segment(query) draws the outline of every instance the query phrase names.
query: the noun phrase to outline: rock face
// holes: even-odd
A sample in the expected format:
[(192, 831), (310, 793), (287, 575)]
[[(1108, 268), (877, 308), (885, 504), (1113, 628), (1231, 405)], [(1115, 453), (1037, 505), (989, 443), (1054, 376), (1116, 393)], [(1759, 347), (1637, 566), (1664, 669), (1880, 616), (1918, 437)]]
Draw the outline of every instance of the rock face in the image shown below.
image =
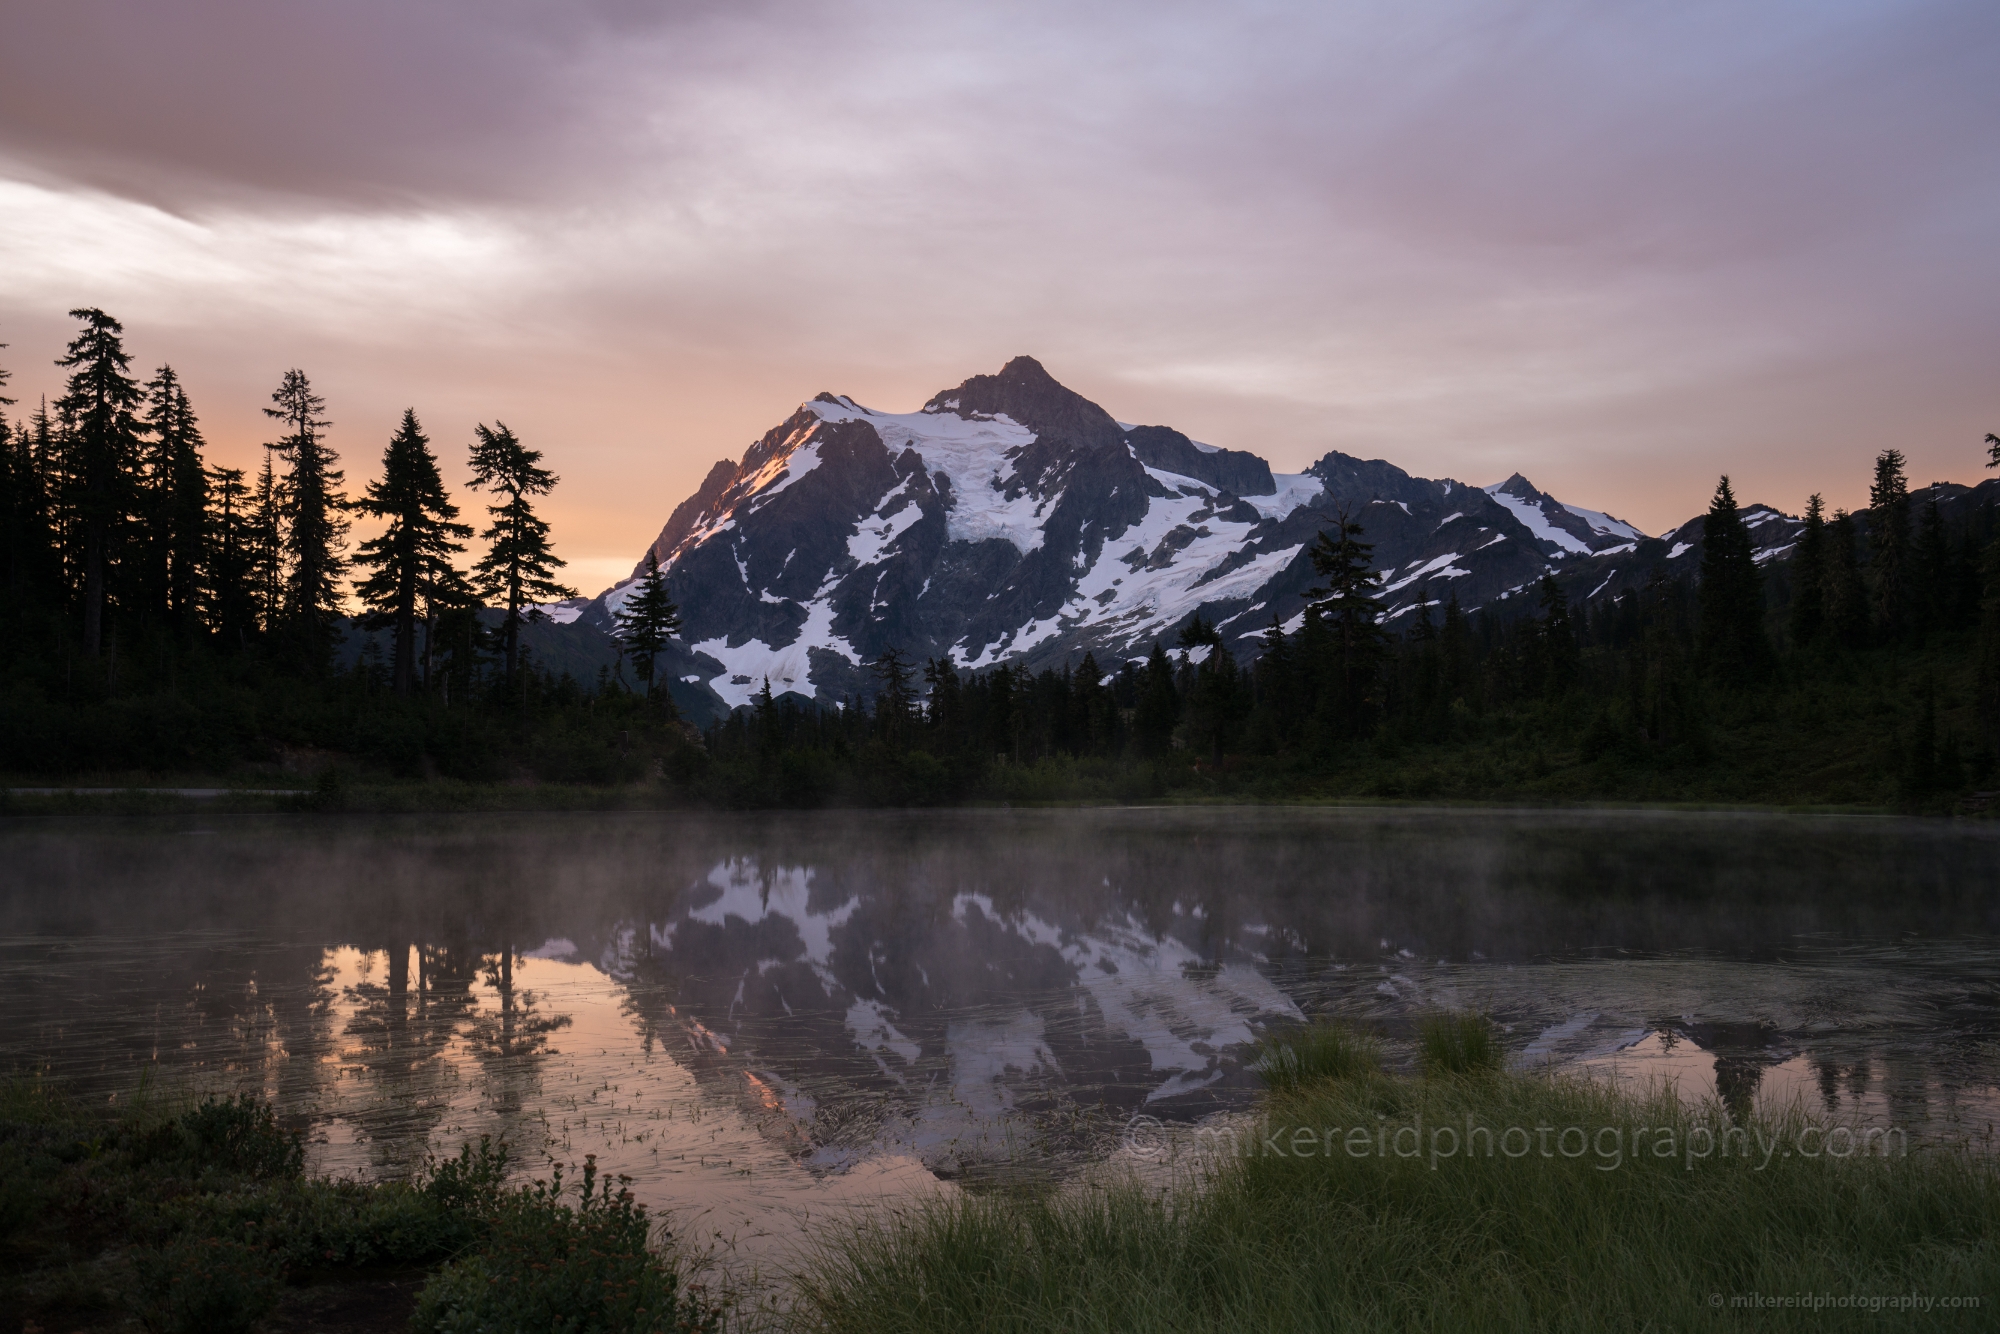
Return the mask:
[[(1103, 664), (1142, 654), (1200, 611), (1244, 657), (1274, 620), (1295, 628), (1314, 578), (1306, 547), (1343, 514), (1361, 525), (1381, 571), (1392, 629), (1454, 595), (1467, 612), (1522, 593), (1549, 571), (1609, 570), (1605, 591), (1643, 580), (1653, 564), (1688, 559), (1686, 528), (1657, 542), (1607, 514), (1560, 504), (1517, 475), (1491, 488), (1413, 477), (1388, 463), (1331, 452), (1302, 474), (1277, 474), (1257, 455), (1202, 445), (1165, 426), (1127, 425), (1055, 380), (1035, 360), (1021, 356), (902, 415), (876, 411), (824, 392), (760, 439), (738, 463), (717, 462), (695, 494), (677, 506), (652, 547), (683, 611), (685, 652), (673, 658), (679, 682), (737, 707), (763, 687), (829, 699), (874, 687), (865, 665), (891, 647), (916, 660), (945, 656), (966, 669), (1010, 662), (1037, 669), (1094, 653)], [(627, 580), (570, 614), (605, 630), (632, 586)], [(1795, 522), (1763, 510), (1753, 533), (1788, 543)]]

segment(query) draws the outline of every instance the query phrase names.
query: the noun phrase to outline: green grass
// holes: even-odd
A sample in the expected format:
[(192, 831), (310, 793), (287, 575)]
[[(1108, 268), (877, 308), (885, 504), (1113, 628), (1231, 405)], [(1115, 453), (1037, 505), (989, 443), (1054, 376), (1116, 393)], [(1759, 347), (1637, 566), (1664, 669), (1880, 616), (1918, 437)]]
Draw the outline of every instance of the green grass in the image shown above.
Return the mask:
[(1484, 1015), (1437, 1012), (1421, 1016), (1418, 1028), (1419, 1067), (1427, 1076), (1468, 1075), (1498, 1071), (1503, 1066), (1503, 1056), (1489, 1020)]
[(1320, 1021), (1301, 1028), (1274, 1032), (1262, 1041), (1253, 1067), (1268, 1089), (1289, 1092), (1316, 1081), (1359, 1077), (1380, 1071), (1383, 1061), (1382, 1045), (1375, 1039), (1339, 1021)]
[[(1719, 1108), (1688, 1109), (1669, 1096), (1632, 1096), (1586, 1082), (1490, 1072), (1405, 1078), (1367, 1072), (1280, 1085), (1241, 1144), (1204, 1178), (1167, 1191), (1134, 1183), (1023, 1196), (982, 1196), (888, 1218), (823, 1253), (802, 1282), (796, 1327), (820, 1331), (1409, 1331), (1703, 1329), (1751, 1313), (1761, 1329), (1804, 1330), (1859, 1328), (1982, 1328), (2000, 1294), (2000, 1181), (1991, 1160), (1942, 1151), (1839, 1160), (1763, 1153), (1758, 1144), (1792, 1144), (1808, 1123), (1794, 1115), (1734, 1128)], [(1983, 1312), (1746, 1311), (1737, 1300), (1803, 1293), (1986, 1299)], [(1706, 1138), (1726, 1132), (1727, 1157)]]

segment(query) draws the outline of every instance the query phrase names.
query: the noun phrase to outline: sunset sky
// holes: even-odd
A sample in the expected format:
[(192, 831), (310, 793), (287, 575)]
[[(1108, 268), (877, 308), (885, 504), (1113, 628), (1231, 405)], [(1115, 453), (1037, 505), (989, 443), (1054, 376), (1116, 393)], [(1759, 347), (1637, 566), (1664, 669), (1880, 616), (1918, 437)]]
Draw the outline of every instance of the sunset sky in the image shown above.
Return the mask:
[(339, 3), (12, 0), (0, 9), (0, 340), (21, 408), (57, 390), (69, 307), (98, 304), (123, 320), (139, 367), (181, 370), (219, 461), (254, 466), (267, 397), (286, 367), (302, 366), (328, 400), (351, 489), (373, 474), (398, 414), (414, 405), (458, 481), (473, 423), (504, 418), (565, 478), (549, 509), (575, 582), (590, 594), (622, 576), (699, 477), (824, 388), (894, 411), (1024, 352), (1125, 421), (1162, 422), (1295, 471), (1332, 448), (1482, 485), (1520, 470), (1547, 491), (1659, 531), (1698, 512), (1724, 470), (1744, 497), (1796, 511), (1812, 489), (1857, 507), (1876, 450), (1904, 448), (1915, 481), (1979, 479), (1985, 431), (2000, 430), (2000, 11), (1994, 0), (1493, 0), (1254, 4), (644, 3), (640, 0), (343, 0)]

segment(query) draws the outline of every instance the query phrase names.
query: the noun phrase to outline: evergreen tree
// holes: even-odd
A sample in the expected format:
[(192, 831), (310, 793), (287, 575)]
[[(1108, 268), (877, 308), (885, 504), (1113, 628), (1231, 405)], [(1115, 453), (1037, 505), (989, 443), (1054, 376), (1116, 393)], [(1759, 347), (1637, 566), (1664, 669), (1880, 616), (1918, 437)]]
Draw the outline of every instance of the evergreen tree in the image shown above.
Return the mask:
[[(1989, 748), (2000, 742), (2000, 537), (1989, 536), (1984, 554), (1981, 580), (1983, 584), (1980, 606), (1976, 693), (1980, 719)], [(1986, 439), (1989, 455), (1988, 468), (2000, 468), (2000, 435), (1988, 433)]]
[[(29, 558), (31, 496), (36, 484), (28, 435), (8, 421), (3, 408), (14, 405), (16, 400), (0, 395), (0, 589), (19, 595), (25, 590)], [(11, 377), (11, 372), (0, 366), (0, 389)]]
[(127, 373), (131, 361), (122, 344), (122, 325), (98, 308), (79, 308), (69, 313), (85, 325), (55, 365), (73, 370), (55, 407), (71, 433), (64, 505), (79, 543), (84, 652), (94, 659), (101, 650), (106, 605), (129, 537), (129, 522), (136, 504), (140, 438), (145, 429), (134, 413), (143, 399), (138, 382)]
[(897, 649), (890, 647), (884, 650), (871, 665), (871, 672), (881, 684), (875, 700), (875, 726), (878, 734), (892, 746), (899, 746), (904, 742), (917, 711), (917, 704), (912, 686), (912, 672), (908, 663)]
[(1770, 650), (1763, 626), (1762, 582), (1748, 530), (1743, 522), (1726, 475), (1721, 478), (1703, 523), (1703, 548), (1699, 588), (1698, 652), (1705, 668), (1719, 679), (1740, 683), (1762, 677), (1769, 663)]
[(1553, 576), (1545, 573), (1540, 580), (1539, 593), (1543, 616), (1539, 627), (1543, 658), (1547, 670), (1543, 688), (1552, 696), (1560, 696), (1576, 685), (1581, 665), (1581, 653), (1567, 598)]
[(961, 749), (965, 741), (966, 722), (964, 692), (958, 673), (947, 657), (927, 661), (923, 675), (929, 691), (924, 713), (926, 724), (942, 749), (947, 751)]
[(1077, 669), (1075, 680), (1076, 705), (1083, 732), (1079, 753), (1098, 756), (1113, 754), (1118, 744), (1118, 717), (1116, 701), (1106, 683), (1106, 674), (1092, 653), (1087, 651)]
[(526, 449), (501, 421), (491, 429), (479, 424), (470, 454), (473, 488), (493, 490), (500, 503), (487, 508), (495, 522), (479, 536), (492, 545), (475, 568), (474, 585), (479, 594), (505, 607), (502, 629), (507, 681), (511, 687), (518, 670), (520, 624), (524, 618), (537, 618), (542, 614), (528, 609), (531, 603), (554, 601), (576, 596), (576, 591), (555, 581), (554, 572), (566, 563), (554, 556), (548, 540), (549, 525), (535, 514), (531, 498), (548, 494), (560, 479), (539, 465), (543, 453)]
[[(1188, 742), (1198, 754), (1207, 750), (1219, 761), (1222, 745), (1221, 702), (1214, 693), (1211, 666), (1222, 651), (1220, 636), (1213, 625), (1205, 622), (1198, 609), (1178, 634), (1178, 645), (1183, 651), (1183, 666), (1180, 692)], [(1195, 661), (1197, 650), (1208, 649), (1198, 665)]]
[(1889, 639), (1899, 638), (1911, 628), (1909, 609), (1911, 579), (1909, 501), (1904, 455), (1894, 448), (1884, 450), (1878, 457), (1870, 493), (1869, 532), (1874, 620), (1879, 631)]
[(1165, 755), (1171, 749), (1172, 737), (1180, 717), (1180, 698), (1175, 685), (1173, 664), (1161, 645), (1156, 639), (1145, 668), (1133, 727), (1142, 753), (1151, 758)]
[(1789, 631), (1794, 649), (1807, 647), (1819, 639), (1826, 620), (1825, 576), (1827, 535), (1821, 495), (1814, 492), (1806, 507), (1803, 528), (1791, 560), (1792, 584)]
[(210, 511), (206, 525), (210, 540), (205, 566), (206, 580), (205, 617), (219, 639), (230, 648), (242, 649), (258, 626), (258, 594), (255, 577), (256, 556), (254, 532), (247, 507), (250, 498), (243, 469), (217, 467), (209, 472)]
[(1937, 486), (1930, 488), (1915, 531), (1910, 558), (1914, 578), (1909, 600), (1913, 633), (1921, 635), (1949, 630), (1957, 599), (1953, 551), (1938, 502)]
[(341, 488), (345, 474), (334, 466), (339, 456), (325, 443), (325, 401), (313, 391), (305, 373), (297, 368), (286, 371), (265, 415), (282, 422), (288, 428), (274, 446), (290, 467), (279, 494), (286, 565), (281, 612), (281, 630), (293, 661), (311, 675), (323, 672), (339, 639), (338, 623), (343, 613), (344, 551), (349, 524), (343, 515), (349, 504)]
[(1449, 593), (1440, 631), (1441, 691), (1448, 703), (1464, 700), (1475, 683), (1474, 653), (1470, 629), (1454, 590)]
[(247, 573), (253, 588), (257, 627), (267, 633), (281, 620), (284, 583), (284, 521), (281, 491), (274, 465), (276, 446), (267, 444), (246, 520)]
[(1005, 758), (1018, 756), (1017, 718), (1018, 710), (1018, 672), (1003, 663), (989, 671), (981, 683), (984, 688), (984, 740), (989, 753)]
[(615, 617), (616, 635), (636, 665), (645, 684), (647, 698), (652, 698), (656, 661), (664, 653), (671, 638), (682, 627), (678, 609), (669, 596), (665, 578), (659, 567), (655, 553), (649, 548), (643, 574)]
[(1296, 659), (1278, 614), (1274, 612), (1271, 623), (1262, 637), (1260, 653), (1253, 663), (1251, 671), (1255, 702), (1250, 722), (1248, 746), (1255, 753), (1278, 754), (1291, 750), (1296, 737), (1300, 711)]
[(369, 628), (386, 624), (393, 628), (394, 655), (391, 676), (393, 692), (407, 698), (415, 688), (417, 667), (416, 644), (418, 617), (439, 584), (450, 585), (457, 576), (452, 557), (465, 550), (462, 539), (471, 536), (471, 526), (456, 522), (459, 510), (448, 498), (436, 461), (412, 408), (407, 410), (386, 448), (381, 480), (370, 483), (356, 508), (388, 523), (381, 535), (361, 545), (355, 561), (372, 572), (356, 586), (356, 593), (370, 610)]
[(57, 502), (61, 462), (55, 433), (44, 398), (25, 427), (14, 427), (19, 532), (18, 563), (13, 577), (15, 588), (37, 597), (59, 602), (62, 592), (62, 546)]
[(1322, 621), (1331, 638), (1331, 695), (1321, 697), (1321, 707), (1331, 707), (1335, 729), (1343, 736), (1358, 735), (1366, 726), (1368, 703), (1377, 681), (1388, 638), (1380, 622), (1386, 606), (1377, 597), (1381, 580), (1372, 563), (1372, 544), (1359, 541), (1364, 529), (1341, 513), (1336, 520), (1337, 536), (1322, 530), (1308, 552), (1316, 573), (1325, 583), (1305, 592), (1310, 611)]
[(1869, 613), (1867, 592), (1857, 556), (1858, 536), (1854, 518), (1844, 510), (1837, 510), (1833, 522), (1828, 528), (1822, 588), (1826, 604), (1825, 612), (1827, 628), (1836, 641), (1845, 647), (1858, 648), (1866, 643), (1869, 630)]
[(207, 547), (208, 475), (201, 457), (203, 439), (184, 388), (171, 366), (162, 366), (148, 386), (148, 424), (152, 437), (145, 468), (149, 599), (154, 608), (185, 635), (198, 628), (202, 596), (204, 555)]
[(1987, 542), (1982, 568), (1983, 594), (1980, 606), (1976, 691), (1980, 719), (1989, 747), (2000, 747), (2000, 536)]

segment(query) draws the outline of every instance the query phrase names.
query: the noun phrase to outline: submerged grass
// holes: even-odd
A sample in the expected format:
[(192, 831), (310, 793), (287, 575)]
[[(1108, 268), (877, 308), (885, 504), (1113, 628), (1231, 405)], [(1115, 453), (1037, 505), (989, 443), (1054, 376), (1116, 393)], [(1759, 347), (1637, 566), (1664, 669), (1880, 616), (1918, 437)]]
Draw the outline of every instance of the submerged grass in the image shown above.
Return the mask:
[[(1223, 1145), (1207, 1177), (1175, 1191), (1133, 1183), (1038, 1196), (968, 1198), (887, 1220), (826, 1252), (801, 1284), (797, 1323), (815, 1331), (1644, 1330), (1712, 1328), (1720, 1313), (1754, 1311), (1761, 1327), (1806, 1330), (1873, 1327), (1883, 1316), (1851, 1302), (1929, 1296), (1932, 1309), (1894, 1312), (1898, 1328), (1979, 1328), (2000, 1292), (2000, 1180), (1990, 1159), (1944, 1150), (1805, 1157), (1800, 1145), (1822, 1145), (1799, 1114), (1733, 1124), (1719, 1107), (1688, 1109), (1668, 1091), (1640, 1097), (1584, 1081), (1493, 1072), (1396, 1077), (1338, 1062), (1341, 1076), (1276, 1080), (1257, 1123)], [(1761, 1297), (1816, 1293), (1849, 1299), (1847, 1308), (1776, 1310), (1749, 1305)], [(1940, 1303), (1985, 1298), (1984, 1311)], [(1315, 1035), (1331, 1051), (1354, 1049)]]

